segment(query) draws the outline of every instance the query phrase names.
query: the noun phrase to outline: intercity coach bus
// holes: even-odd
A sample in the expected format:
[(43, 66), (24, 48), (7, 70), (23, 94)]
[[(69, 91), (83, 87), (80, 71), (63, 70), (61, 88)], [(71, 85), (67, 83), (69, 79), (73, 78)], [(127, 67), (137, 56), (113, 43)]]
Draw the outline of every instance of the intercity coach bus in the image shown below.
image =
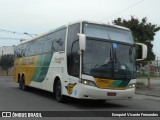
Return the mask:
[[(19, 83), (19, 89), (25, 90), (29, 87), (32, 87), (52, 92), (58, 102), (64, 102), (66, 96), (67, 96), (79, 99), (90, 99), (101, 100), (101, 101), (109, 99), (125, 99), (132, 98), (134, 94), (135, 90), (136, 76), (136, 53), (135, 47), (138, 45), (135, 45), (131, 31), (127, 28), (122, 27), (114, 25), (85, 21), (81, 21), (66, 25), (50, 31), (42, 35), (36, 37), (30, 40), (20, 43), (20, 45), (16, 46), (14, 50), (15, 57), (14, 68), (14, 81)], [(147, 54), (147, 46), (141, 43), (137, 43), (141, 48), (142, 55), (141, 60), (146, 58)]]

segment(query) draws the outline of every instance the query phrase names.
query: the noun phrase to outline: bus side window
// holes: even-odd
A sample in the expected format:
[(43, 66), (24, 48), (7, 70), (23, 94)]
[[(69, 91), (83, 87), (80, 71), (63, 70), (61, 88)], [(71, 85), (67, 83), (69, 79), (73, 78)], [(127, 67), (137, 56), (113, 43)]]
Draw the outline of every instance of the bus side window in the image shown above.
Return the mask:
[(33, 42), (32, 40), (31, 42), (27, 43), (26, 48), (25, 56), (30, 56), (34, 54), (31, 54), (32, 49), (33, 50), (32, 46)]
[(54, 51), (53, 49), (52, 51), (53, 41), (54, 43), (52, 36), (53, 33), (50, 34), (46, 36), (45, 36), (44, 40), (45, 40), (43, 47), (43, 53), (55, 52)]
[(30, 56), (30, 52), (29, 54), (31, 47), (31, 42), (27, 43), (25, 56)]
[(23, 50), (24, 52), (23, 44), (19, 46), (18, 47), (17, 53), (18, 52), (17, 54), (19, 55), (17, 55), (19, 59), (20, 58), (23, 57), (23, 52), (24, 54)]
[(45, 37), (45, 40), (43, 48), (43, 53), (52, 52), (64, 51), (65, 49), (65, 39), (66, 33), (66, 29), (67, 28), (63, 29), (57, 31), (50, 34)]
[(39, 39), (35, 41), (35, 47), (34, 45), (35, 50), (35, 54), (38, 55), (38, 54), (42, 54), (43, 42), (44, 37), (40, 38), (37, 38)]
[(56, 51), (64, 51), (65, 49), (65, 43), (66, 31), (66, 27), (65, 29), (61, 29), (61, 30), (55, 32), (53, 36), (54, 42), (53, 47), (55, 50)]

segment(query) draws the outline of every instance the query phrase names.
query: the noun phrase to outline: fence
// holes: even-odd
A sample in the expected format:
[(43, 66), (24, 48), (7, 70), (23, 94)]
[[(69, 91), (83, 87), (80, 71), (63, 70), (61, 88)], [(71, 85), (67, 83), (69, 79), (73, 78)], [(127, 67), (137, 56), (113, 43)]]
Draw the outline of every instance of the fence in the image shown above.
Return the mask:
[(135, 86), (140, 87), (145, 87), (149, 88), (153, 87), (153, 82), (152, 80), (156, 79), (160, 80), (160, 66), (157, 66), (159, 65), (154, 63), (156, 62), (147, 61), (143, 61), (139, 62), (138, 60), (137, 65), (137, 72), (136, 70), (137, 74), (137, 85)]
[(137, 62), (137, 72), (136, 70), (137, 74), (137, 78), (143, 78), (141, 77), (146, 78), (150, 78), (155, 77), (156, 78), (160, 78), (160, 66), (157, 65), (159, 64), (154, 64), (153, 62), (149, 61), (140, 61), (142, 62)]

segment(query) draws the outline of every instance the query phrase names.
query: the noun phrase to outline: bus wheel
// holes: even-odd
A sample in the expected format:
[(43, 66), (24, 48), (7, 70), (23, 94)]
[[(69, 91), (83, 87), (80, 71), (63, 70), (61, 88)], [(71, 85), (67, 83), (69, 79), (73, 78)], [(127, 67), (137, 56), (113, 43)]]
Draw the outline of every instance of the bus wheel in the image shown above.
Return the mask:
[(61, 93), (62, 88), (60, 80), (59, 79), (56, 83), (55, 88), (55, 96), (57, 101), (60, 102), (64, 102), (64, 97)]
[(22, 89), (22, 87), (21, 80), (19, 80), (19, 89), (23, 90)]
[(23, 78), (22, 76), (19, 82), (19, 88), (24, 91), (27, 89), (27, 85), (26, 87), (25, 82), (24, 76)]

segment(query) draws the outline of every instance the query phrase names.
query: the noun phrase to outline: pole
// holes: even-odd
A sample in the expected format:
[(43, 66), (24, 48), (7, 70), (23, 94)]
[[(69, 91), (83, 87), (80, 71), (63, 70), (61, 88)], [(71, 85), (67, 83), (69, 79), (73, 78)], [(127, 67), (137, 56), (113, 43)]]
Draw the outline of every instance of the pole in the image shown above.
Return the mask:
[(148, 82), (147, 86), (150, 90), (151, 89), (150, 78), (150, 61), (148, 61)]
[(158, 61), (159, 63), (158, 58), (160, 57), (157, 57), (157, 77), (158, 75), (158, 71), (159, 65)]

